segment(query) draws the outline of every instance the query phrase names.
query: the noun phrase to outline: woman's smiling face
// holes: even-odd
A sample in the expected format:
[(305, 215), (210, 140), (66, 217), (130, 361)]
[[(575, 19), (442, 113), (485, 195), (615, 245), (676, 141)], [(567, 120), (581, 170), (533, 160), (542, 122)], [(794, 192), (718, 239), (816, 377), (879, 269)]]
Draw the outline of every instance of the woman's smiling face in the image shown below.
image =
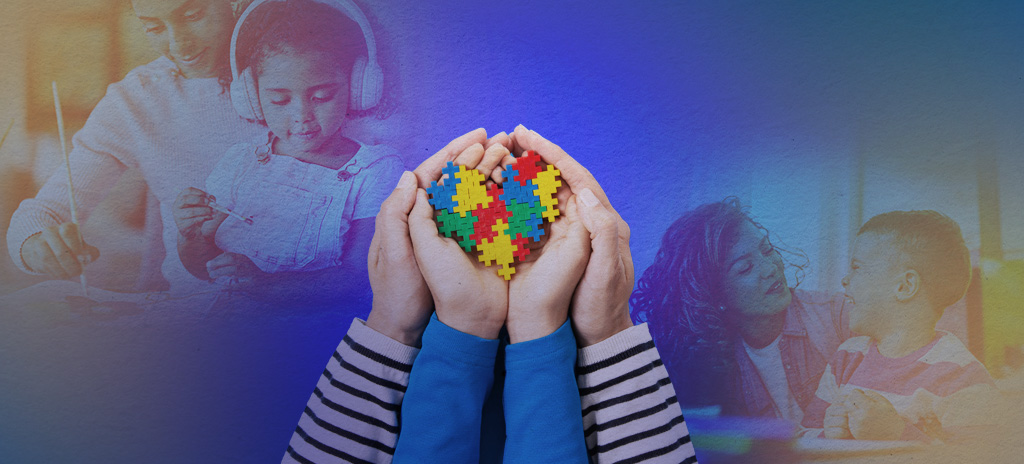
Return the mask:
[(792, 296), (784, 272), (784, 263), (780, 254), (771, 244), (765, 232), (749, 221), (744, 221), (737, 232), (737, 240), (725, 257), (722, 285), (723, 302), (728, 313), (740, 318), (773, 315), (784, 311), (791, 301)]
[(228, 67), (230, 40), (235, 20), (229, 0), (133, 0), (132, 4), (136, 14), (143, 24), (144, 30), (154, 49), (174, 61), (186, 78), (200, 78), (219, 77), (221, 69)]

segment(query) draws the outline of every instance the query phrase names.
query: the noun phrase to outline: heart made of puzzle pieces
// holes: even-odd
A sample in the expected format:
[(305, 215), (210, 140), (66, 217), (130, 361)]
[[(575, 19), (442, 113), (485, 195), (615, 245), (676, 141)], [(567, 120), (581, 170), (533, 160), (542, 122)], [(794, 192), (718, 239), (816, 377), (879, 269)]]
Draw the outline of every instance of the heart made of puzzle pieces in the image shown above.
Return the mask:
[(543, 223), (553, 221), (558, 215), (556, 192), (562, 184), (558, 177), (560, 172), (552, 166), (541, 167), (541, 158), (533, 151), (529, 151), (503, 170), (503, 183), (485, 187), (486, 178), (476, 169), (467, 169), (450, 162), (441, 171), (449, 176), (442, 186), (433, 181), (427, 191), (430, 203), (439, 214), (435, 217), (439, 231), (451, 238), (455, 233), (460, 239), (458, 243), (467, 252), (478, 251), (478, 260), (490, 267), (493, 262), (501, 266), (497, 273), (508, 281), (515, 272), (514, 264), (529, 254), (528, 243), (539, 241), (544, 234)]

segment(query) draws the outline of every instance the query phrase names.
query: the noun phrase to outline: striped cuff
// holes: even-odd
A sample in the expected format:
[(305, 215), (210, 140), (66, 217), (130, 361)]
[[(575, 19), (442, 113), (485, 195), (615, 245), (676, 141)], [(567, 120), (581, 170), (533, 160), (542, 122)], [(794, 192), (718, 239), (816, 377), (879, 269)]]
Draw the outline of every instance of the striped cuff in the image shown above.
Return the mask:
[(382, 334), (367, 326), (364, 320), (356, 318), (352, 321), (348, 332), (348, 336), (361, 345), (365, 346), (375, 353), (403, 364), (412, 364), (419, 352), (419, 348), (411, 347)]
[(648, 344), (653, 347), (653, 340), (645, 322), (626, 329), (603, 341), (596, 344), (579, 349), (577, 365), (580, 369), (615, 357), (622, 357), (628, 355), (633, 355), (648, 348)]

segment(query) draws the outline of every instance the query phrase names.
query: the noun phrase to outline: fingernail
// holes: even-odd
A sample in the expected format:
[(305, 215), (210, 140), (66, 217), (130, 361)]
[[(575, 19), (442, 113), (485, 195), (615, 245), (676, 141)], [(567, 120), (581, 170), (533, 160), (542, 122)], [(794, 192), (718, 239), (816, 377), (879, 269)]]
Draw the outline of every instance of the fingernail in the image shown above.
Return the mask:
[(503, 131), (496, 134), (491, 138), (496, 138), (500, 136), (507, 136), (508, 134), (504, 131)]
[(404, 171), (398, 183), (398, 187), (405, 189), (413, 188), (415, 185), (415, 176), (412, 172), (408, 171)]
[(215, 196), (213, 195), (209, 195), (208, 198), (208, 202), (215, 202), (216, 200)]
[(83, 254), (78, 256), (78, 261), (82, 264), (90, 264), (92, 260), (91, 256), (87, 254)]
[(523, 130), (529, 130), (522, 124), (520, 124), (516, 126), (515, 130), (519, 130), (521, 128)]
[(586, 207), (593, 207), (597, 206), (600, 202), (594, 194), (589, 188), (584, 188), (580, 193), (579, 197)]

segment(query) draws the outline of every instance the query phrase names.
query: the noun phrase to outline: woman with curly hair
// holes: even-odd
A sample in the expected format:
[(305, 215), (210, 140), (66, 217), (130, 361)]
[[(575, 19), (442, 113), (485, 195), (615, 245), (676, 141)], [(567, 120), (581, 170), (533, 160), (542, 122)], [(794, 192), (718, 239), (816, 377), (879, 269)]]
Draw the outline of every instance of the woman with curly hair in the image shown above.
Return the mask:
[[(653, 264), (644, 272), (631, 299), (633, 318), (648, 323), (674, 384), (679, 390), (679, 401), (684, 407), (720, 405), (726, 414), (782, 418), (800, 424), (804, 408), (812, 398), (829, 358), (849, 335), (842, 298), (790, 288), (785, 275), (786, 262), (765, 228), (756, 222), (734, 197), (703, 205), (682, 215), (667, 230)], [(795, 265), (799, 275), (803, 266)]]

